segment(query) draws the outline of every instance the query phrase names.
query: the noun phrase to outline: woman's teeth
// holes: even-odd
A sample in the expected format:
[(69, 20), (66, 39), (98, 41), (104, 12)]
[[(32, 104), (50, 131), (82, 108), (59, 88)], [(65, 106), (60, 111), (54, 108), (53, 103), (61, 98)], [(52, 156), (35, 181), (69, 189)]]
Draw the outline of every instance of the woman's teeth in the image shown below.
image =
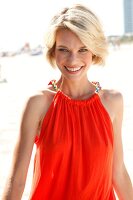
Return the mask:
[(70, 68), (65, 66), (65, 68), (69, 71), (74, 72), (78, 71), (83, 67), (79, 67), (73, 68), (72, 67)]

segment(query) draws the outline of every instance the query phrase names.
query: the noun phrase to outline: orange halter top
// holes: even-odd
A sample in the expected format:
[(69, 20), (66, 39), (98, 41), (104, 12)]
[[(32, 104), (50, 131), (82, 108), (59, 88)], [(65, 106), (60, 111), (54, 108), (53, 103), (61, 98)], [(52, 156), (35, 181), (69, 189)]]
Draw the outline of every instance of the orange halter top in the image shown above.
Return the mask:
[(103, 105), (98, 94), (100, 87), (96, 87), (96, 92), (89, 98), (85, 100), (78, 100), (72, 99), (64, 94), (62, 91), (58, 90), (53, 99), (48, 111), (45, 116), (43, 121), (39, 138), (36, 141), (37, 148), (35, 158), (32, 191), (30, 196), (30, 200), (116, 200), (114, 193), (112, 181), (113, 144), (113, 127), (109, 115)]

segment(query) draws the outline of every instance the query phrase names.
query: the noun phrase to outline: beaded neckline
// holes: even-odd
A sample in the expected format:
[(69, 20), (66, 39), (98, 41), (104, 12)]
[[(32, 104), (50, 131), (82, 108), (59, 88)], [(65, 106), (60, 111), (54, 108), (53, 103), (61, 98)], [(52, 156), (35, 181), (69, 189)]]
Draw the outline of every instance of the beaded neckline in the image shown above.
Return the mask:
[[(100, 83), (98, 82), (96, 82), (92, 81), (92, 83), (95, 87), (95, 93), (99, 93), (99, 92), (101, 89)], [(61, 90), (57, 87), (57, 83), (56, 80), (51, 80), (48, 85), (52, 85), (54, 90), (57, 91)]]

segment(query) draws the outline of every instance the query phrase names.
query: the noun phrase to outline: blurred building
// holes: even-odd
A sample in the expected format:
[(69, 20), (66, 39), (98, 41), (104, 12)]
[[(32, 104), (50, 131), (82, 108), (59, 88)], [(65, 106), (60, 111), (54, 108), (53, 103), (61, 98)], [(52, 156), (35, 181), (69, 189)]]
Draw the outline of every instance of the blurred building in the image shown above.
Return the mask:
[(133, 34), (133, 0), (124, 0), (124, 31), (126, 35), (128, 33)]

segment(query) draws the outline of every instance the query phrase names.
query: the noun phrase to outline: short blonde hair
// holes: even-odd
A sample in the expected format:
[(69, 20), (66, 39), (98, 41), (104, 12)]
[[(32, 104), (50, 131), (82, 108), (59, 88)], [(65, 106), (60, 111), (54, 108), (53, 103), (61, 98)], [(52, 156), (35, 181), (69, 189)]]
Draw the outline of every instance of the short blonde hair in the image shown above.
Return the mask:
[(46, 51), (46, 57), (49, 62), (53, 67), (56, 66), (56, 65), (53, 52), (54, 52), (55, 48), (56, 36), (57, 31), (61, 29), (68, 29), (75, 33), (79, 38), (84, 45), (93, 53), (93, 60), (92, 58), (93, 64), (105, 65), (105, 59), (108, 52), (107, 43), (107, 41), (103, 31), (99, 20), (93, 12), (86, 7), (78, 4), (75, 5), (69, 8), (65, 8), (59, 13), (52, 18), (49, 29), (47, 33), (47, 35), (45, 39)]

